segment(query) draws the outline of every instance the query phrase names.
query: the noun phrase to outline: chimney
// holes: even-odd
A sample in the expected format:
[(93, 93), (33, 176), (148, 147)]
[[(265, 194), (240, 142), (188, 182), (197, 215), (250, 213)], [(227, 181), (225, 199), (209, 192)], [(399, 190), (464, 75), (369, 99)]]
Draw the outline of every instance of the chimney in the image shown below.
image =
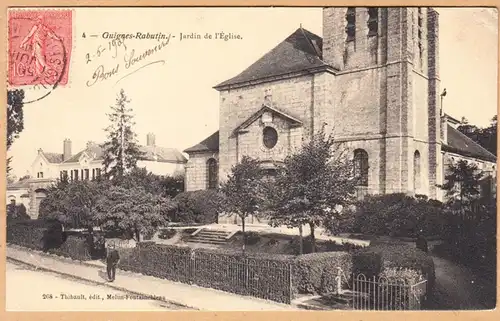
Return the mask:
[(443, 114), (441, 117), (441, 136), (441, 140), (443, 144), (447, 144), (447, 137), (448, 121), (447, 117), (448, 118), (446, 114)]
[(71, 146), (72, 144), (70, 139), (65, 139), (63, 145), (63, 161), (65, 161), (69, 159), (72, 156), (71, 151)]
[(152, 133), (148, 133), (147, 136), (147, 146), (155, 146), (155, 135)]

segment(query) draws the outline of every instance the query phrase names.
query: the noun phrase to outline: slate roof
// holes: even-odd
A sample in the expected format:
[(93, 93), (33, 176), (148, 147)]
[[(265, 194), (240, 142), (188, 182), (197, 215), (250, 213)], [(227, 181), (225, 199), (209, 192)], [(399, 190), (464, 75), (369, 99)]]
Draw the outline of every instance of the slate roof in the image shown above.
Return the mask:
[(46, 152), (43, 152), (43, 154), (50, 164), (51, 163), (61, 163), (63, 160), (63, 154)]
[(212, 151), (216, 152), (219, 151), (219, 131), (217, 131), (199, 143), (183, 151), (187, 153), (201, 152), (208, 151)]
[[(149, 161), (153, 161), (171, 163), (185, 163), (188, 161), (181, 152), (174, 148), (168, 148), (156, 146), (139, 146), (140, 150), (144, 153), (142, 160)], [(78, 162), (83, 153), (85, 152), (96, 160), (103, 160), (103, 150), (101, 146), (97, 144), (91, 144), (85, 149), (72, 156), (67, 160), (63, 162), (62, 159), (62, 154), (60, 160), (56, 163), (74, 163)], [(51, 154), (55, 153), (45, 153), (44, 151), (44, 155)]]
[(448, 123), (447, 134), (447, 144), (443, 144), (442, 150), (449, 152), (456, 153), (460, 155), (472, 157), (479, 159), (496, 163), (496, 156), (462, 133), (449, 124)]
[(28, 188), (30, 187), (30, 183), (29, 179), (25, 179), (7, 185), (7, 189), (11, 190), (14, 189), (21, 189)]
[(230, 85), (238, 84), (270, 77), (278, 76), (296, 72), (329, 66), (322, 61), (322, 38), (313, 33), (302, 28), (299, 28), (283, 41), (238, 75), (217, 85), (213, 88), (218, 89)]

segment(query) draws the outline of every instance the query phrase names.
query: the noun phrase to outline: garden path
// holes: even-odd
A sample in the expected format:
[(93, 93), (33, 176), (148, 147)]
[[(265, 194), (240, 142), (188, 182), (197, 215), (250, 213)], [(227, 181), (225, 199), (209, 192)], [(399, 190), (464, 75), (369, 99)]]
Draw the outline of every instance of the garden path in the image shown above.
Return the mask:
[(457, 264), (447, 259), (433, 255), (436, 276), (435, 293), (432, 306), (433, 309), (445, 310), (456, 309), (490, 309), (495, 307), (495, 286), (491, 287), (491, 282), (478, 277), (467, 267)]

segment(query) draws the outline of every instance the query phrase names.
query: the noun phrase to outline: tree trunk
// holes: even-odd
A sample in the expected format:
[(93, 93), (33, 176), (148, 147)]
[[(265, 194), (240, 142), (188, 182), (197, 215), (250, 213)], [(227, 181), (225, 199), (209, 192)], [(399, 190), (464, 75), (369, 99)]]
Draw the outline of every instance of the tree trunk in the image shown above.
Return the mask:
[(311, 243), (311, 253), (315, 253), (316, 251), (316, 247), (315, 232), (314, 227), (315, 229), (314, 223), (309, 222), (310, 229)]
[(302, 255), (303, 253), (303, 227), (301, 223), (299, 226), (299, 254)]
[(243, 240), (243, 244), (242, 249), (243, 254), (245, 254), (246, 244), (247, 241), (245, 229), (245, 217), (243, 216), (241, 217), (242, 223)]
[(137, 227), (136, 225), (134, 228), (134, 232), (136, 236), (136, 240), (138, 244), (140, 241), (140, 232), (138, 228)]

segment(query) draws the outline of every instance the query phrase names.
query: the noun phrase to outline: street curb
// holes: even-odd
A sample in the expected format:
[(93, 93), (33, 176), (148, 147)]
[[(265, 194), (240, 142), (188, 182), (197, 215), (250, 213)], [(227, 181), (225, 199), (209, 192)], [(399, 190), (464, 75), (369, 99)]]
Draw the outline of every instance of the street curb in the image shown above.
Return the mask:
[[(65, 276), (70, 278), (87, 282), (91, 283), (95, 285), (103, 286), (111, 288), (127, 293), (140, 296), (150, 296), (147, 294), (127, 289), (119, 286), (113, 285), (107, 282), (100, 282), (63, 272), (55, 270), (37, 266), (37, 265), (7, 256), (6, 257), (6, 261), (10, 261), (13, 263), (23, 264), (37, 269), (42, 271), (54, 273)], [(182, 308), (192, 310), (199, 310), (198, 308), (192, 307), (184, 304), (169, 300), (156, 299), (153, 301), (158, 301)], [(96, 265), (86, 264), (91, 266), (96, 267)]]
[[(77, 264), (90, 267), (97, 268), (105, 268), (104, 263), (103, 265), (77, 260), (67, 257), (59, 255), (52, 253), (46, 253), (39, 250), (28, 248), (17, 244), (11, 243), (7, 243), (6, 248), (10, 247), (16, 249), (20, 251), (28, 252), (32, 252), (43, 257), (54, 259), (64, 263), (71, 264)], [(97, 284), (106, 286), (117, 289), (124, 292), (128, 292), (133, 294), (138, 293), (131, 290), (119, 288), (106, 282), (107, 283), (102, 284), (96, 281), (90, 280), (62, 272), (54, 271), (49, 269), (43, 268), (39, 268), (39, 269), (68, 276)], [(166, 300), (164, 302), (182, 307), (193, 310), (202, 311), (206, 311), (206, 310), (173, 301)], [(282, 305), (302, 310), (302, 309), (295, 305), (290, 303), (290, 305), (272, 302), (274, 304)], [(142, 273), (135, 272), (118, 268), (116, 270), (128, 273), (134, 273), (138, 274), (143, 275)], [(8, 259), (16, 260), (25, 264), (33, 266), (38, 268), (37, 266), (14, 258), (10, 258)], [(253, 298), (259, 300), (263, 300), (265, 299)], [(145, 294), (139, 293), (140, 296)], [(8, 258), (8, 255), (5, 256)]]

